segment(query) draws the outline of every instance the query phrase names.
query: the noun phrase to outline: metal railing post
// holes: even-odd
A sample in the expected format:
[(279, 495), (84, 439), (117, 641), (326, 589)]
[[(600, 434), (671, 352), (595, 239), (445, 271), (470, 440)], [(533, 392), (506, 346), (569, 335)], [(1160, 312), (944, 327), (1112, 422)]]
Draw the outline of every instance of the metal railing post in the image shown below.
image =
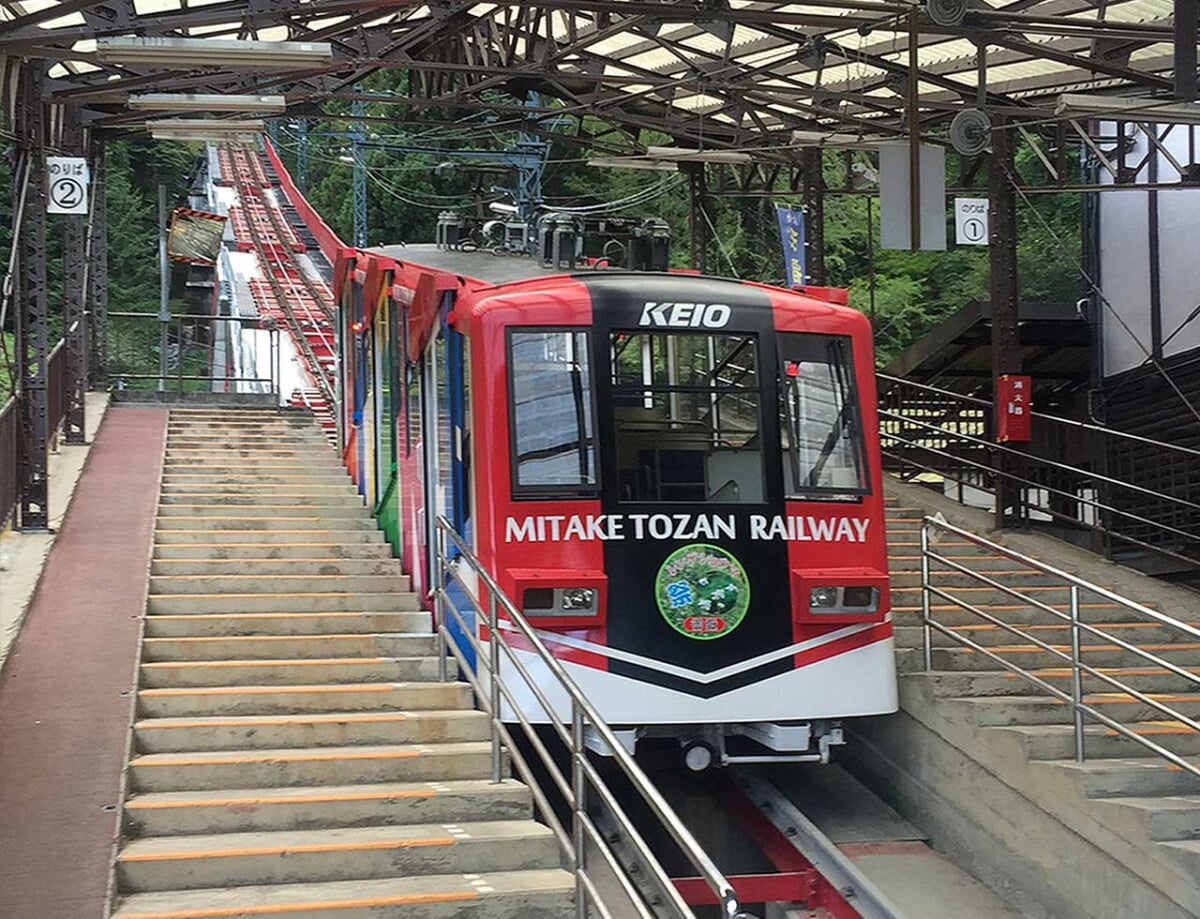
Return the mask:
[(1074, 744), (1075, 762), (1084, 762), (1084, 728), (1082, 704), (1083, 700), (1081, 664), (1080, 619), (1079, 587), (1072, 583), (1069, 587), (1069, 598), (1071, 625), (1071, 691), (1073, 703)]
[(573, 700), (572, 705), (571, 747), (572, 765), (572, 833), (575, 886), (575, 907), (576, 919), (588, 919), (586, 889), (583, 878), (585, 867), (585, 833), (584, 824), (586, 791), (582, 759), (585, 755), (584, 718), (583, 712), (578, 702)]
[(920, 531), (921, 575), (921, 600), (922, 618), (923, 656), (924, 668), (926, 672), (932, 671), (932, 636), (930, 602), (929, 531), (929, 522), (923, 518)]
[(498, 785), (502, 780), (501, 738), (498, 724), (501, 716), (500, 673), (500, 652), (496, 597), (494, 592), (489, 590), (487, 605), (487, 623), (489, 631), (489, 689), (491, 720), (490, 728), (491, 734), (491, 756), (492, 782)]
[(440, 525), (434, 527), (434, 545), (430, 547), (434, 554), (434, 626), (436, 641), (435, 646), (438, 662), (438, 681), (447, 682), (447, 655), (448, 651), (445, 634), (445, 607), (444, 538)]

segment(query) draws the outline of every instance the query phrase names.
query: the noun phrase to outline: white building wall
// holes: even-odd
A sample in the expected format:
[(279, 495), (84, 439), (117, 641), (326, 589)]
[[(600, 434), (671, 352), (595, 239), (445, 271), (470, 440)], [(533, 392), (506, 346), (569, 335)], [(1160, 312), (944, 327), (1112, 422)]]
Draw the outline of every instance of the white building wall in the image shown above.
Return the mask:
[[(1106, 304), (1101, 304), (1104, 374), (1110, 376), (1144, 364), (1151, 346), (1150, 194), (1145, 191), (1107, 191), (1099, 194), (1099, 227), (1100, 287)], [(1171, 335), (1200, 303), (1200, 187), (1160, 190), (1157, 196), (1159, 245), (1160, 305), (1163, 339)], [(1175, 126), (1161, 142), (1175, 160), (1184, 165), (1200, 154), (1200, 127)], [(1164, 357), (1200, 348), (1200, 318), (1189, 324), (1164, 347)], [(1133, 125), (1126, 125), (1133, 142), (1125, 161), (1131, 165), (1140, 162), (1150, 148), (1148, 137)], [(1158, 182), (1177, 183), (1179, 174), (1167, 155), (1156, 153)], [(1149, 161), (1138, 173), (1137, 181), (1143, 183), (1152, 181)], [(1100, 135), (1111, 137), (1117, 128), (1114, 123), (1101, 124)], [(1113, 185), (1112, 176), (1101, 168), (1100, 182)], [(1110, 144), (1103, 145), (1109, 158), (1116, 156)], [(1167, 126), (1157, 126), (1160, 138)]]

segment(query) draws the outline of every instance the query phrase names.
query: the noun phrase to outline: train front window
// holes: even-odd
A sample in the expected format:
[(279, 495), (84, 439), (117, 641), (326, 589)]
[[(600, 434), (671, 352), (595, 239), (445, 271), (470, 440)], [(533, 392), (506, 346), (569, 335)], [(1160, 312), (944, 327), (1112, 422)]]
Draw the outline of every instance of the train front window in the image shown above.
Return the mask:
[(574, 330), (516, 329), (509, 332), (509, 352), (513, 478), (516, 493), (526, 495), (589, 494), (597, 488), (591, 376), (587, 332)]
[(732, 334), (614, 332), (611, 341), (614, 426), (621, 500), (632, 502), (763, 503), (763, 463), (760, 439), (760, 385), (756, 336)]
[(857, 398), (850, 338), (844, 336), (787, 333), (778, 335), (781, 427), (783, 431), (785, 493), (790, 497), (836, 499), (851, 499), (869, 492), (860, 410)]

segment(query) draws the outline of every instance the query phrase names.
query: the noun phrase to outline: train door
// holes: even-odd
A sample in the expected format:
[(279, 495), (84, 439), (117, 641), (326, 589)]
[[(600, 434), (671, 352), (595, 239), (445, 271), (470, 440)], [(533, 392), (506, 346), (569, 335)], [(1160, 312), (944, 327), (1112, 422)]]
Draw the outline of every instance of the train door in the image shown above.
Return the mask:
[[(431, 548), (437, 545), (436, 519), (443, 516), (469, 544), (472, 538), (470, 523), (469, 425), (468, 380), (466, 368), (466, 339), (446, 323), (452, 296), (447, 292), (440, 311), (436, 333), (427, 345), (424, 357), (423, 394), (423, 430), (426, 447), (424, 455), (425, 467), (426, 541)], [(469, 649), (470, 644), (460, 633), (462, 628), (452, 617), (447, 624), (461, 648)], [(465, 612), (469, 605), (452, 583), (448, 588), (457, 607)], [(430, 551), (427, 571), (428, 583), (433, 583), (433, 559)], [(464, 615), (468, 629), (474, 629), (473, 617)], [(452, 559), (457, 553), (451, 549), (447, 555)]]
[(387, 530), (393, 532), (390, 521), (395, 512), (381, 506), (392, 486), (395, 469), (396, 443), (396, 414), (393, 395), (398, 389), (396, 381), (397, 356), (396, 327), (396, 303), (388, 296), (381, 303), (377, 311), (372, 331), (373, 341), (373, 399), (374, 495), (375, 510)]
[(364, 473), (365, 465), (366, 445), (363, 433), (363, 419), (366, 391), (366, 351), (364, 345), (364, 314), (362, 285), (356, 283), (351, 286), (351, 318), (350, 331), (353, 390), (353, 407), (351, 419), (355, 440), (355, 476), (359, 493), (365, 495), (367, 487), (367, 479)]

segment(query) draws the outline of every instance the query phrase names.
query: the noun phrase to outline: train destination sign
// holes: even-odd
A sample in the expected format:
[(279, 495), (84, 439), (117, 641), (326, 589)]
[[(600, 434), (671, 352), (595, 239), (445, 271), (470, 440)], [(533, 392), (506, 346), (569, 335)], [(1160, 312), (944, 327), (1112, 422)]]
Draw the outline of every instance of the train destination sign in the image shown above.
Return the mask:
[(560, 515), (536, 515), (506, 518), (505, 542), (555, 542), (563, 540), (667, 540), (736, 539), (742, 534), (752, 540), (767, 541), (777, 540), (794, 541), (866, 543), (870, 520), (866, 517), (817, 517), (805, 515), (748, 515), (745, 532), (739, 534), (739, 521), (734, 514), (694, 514), (690, 513), (658, 514), (635, 513), (630, 514)]

